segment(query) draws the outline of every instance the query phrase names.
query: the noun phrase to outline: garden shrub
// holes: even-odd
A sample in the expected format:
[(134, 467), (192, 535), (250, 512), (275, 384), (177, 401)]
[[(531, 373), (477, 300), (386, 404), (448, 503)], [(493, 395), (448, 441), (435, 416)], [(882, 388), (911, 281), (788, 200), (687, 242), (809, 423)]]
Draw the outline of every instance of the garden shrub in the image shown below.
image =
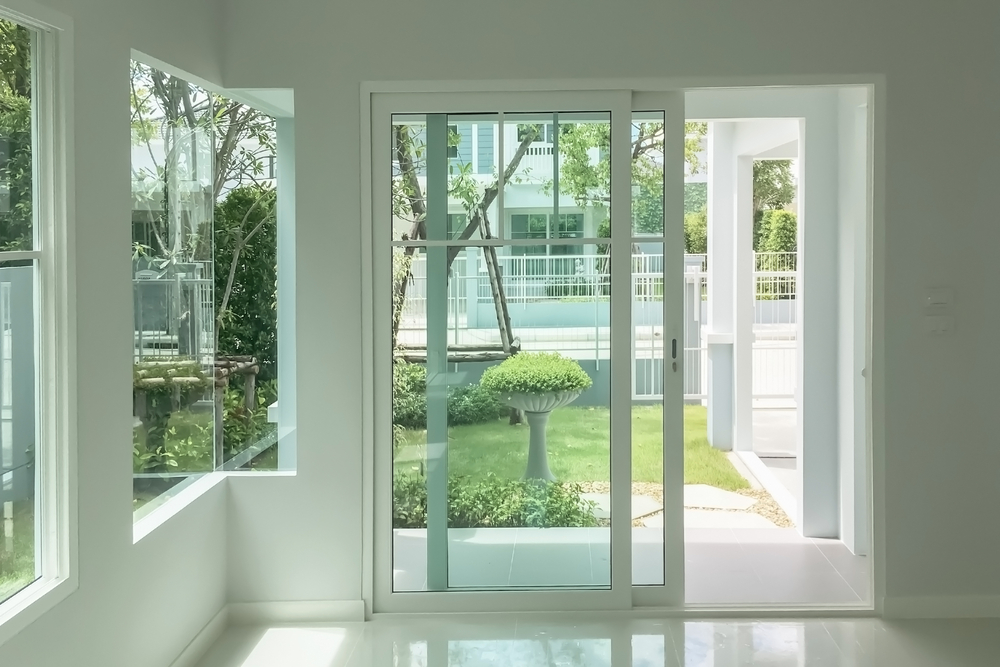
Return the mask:
[(252, 411), (246, 409), (243, 382), (242, 377), (235, 377), (225, 391), (224, 402), (223, 429), (224, 455), (227, 459), (255, 444), (267, 435), (274, 435), (275, 426), (268, 421), (267, 408), (277, 400), (277, 381), (273, 379), (258, 384), (255, 389), (256, 408)]
[(395, 362), (393, 368), (393, 423), (405, 428), (418, 429), (426, 427), (426, 413), (427, 409), (426, 394), (426, 370), (422, 365), (408, 363), (400, 360)]
[[(400, 360), (394, 364), (393, 375), (393, 425), (409, 429), (426, 429), (427, 402), (426, 397), (426, 370), (424, 366), (408, 363)], [(508, 415), (509, 409), (500, 402), (497, 395), (476, 384), (453, 388), (449, 391), (448, 406), (448, 424), (452, 426), (486, 423)], [(396, 433), (397, 439), (401, 434)]]
[[(448, 524), (450, 528), (521, 527), (592, 527), (598, 525), (594, 515), (595, 503), (582, 498), (582, 488), (576, 484), (545, 484), (530, 480), (504, 480), (491, 474), (476, 482), (460, 477), (450, 477), (448, 487)], [(393, 528), (426, 528), (426, 479), (417, 475), (398, 473), (394, 477)]]
[(481, 385), (488, 390), (501, 394), (521, 393), (526, 394), (538, 394), (565, 391), (582, 391), (592, 386), (592, 380), (576, 361), (556, 353), (528, 353), (522, 352), (506, 359), (501, 363), (486, 369), (481, 378)]
[(595, 287), (594, 281), (583, 278), (572, 278), (559, 281), (551, 281), (545, 285), (546, 296), (552, 298), (583, 297), (594, 297)]
[(448, 403), (448, 424), (453, 426), (483, 423), (496, 420), (508, 414), (510, 409), (502, 404), (496, 394), (476, 384), (453, 388), (450, 393)]

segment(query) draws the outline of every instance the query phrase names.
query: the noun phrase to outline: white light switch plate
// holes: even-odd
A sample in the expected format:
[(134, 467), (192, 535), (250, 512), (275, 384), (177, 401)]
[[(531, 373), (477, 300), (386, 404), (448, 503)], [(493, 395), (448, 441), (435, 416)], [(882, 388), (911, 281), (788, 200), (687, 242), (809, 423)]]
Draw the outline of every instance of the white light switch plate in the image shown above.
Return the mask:
[(936, 315), (925, 315), (923, 319), (925, 332), (932, 335), (944, 335), (952, 332), (954, 328), (954, 317), (950, 316)]
[(954, 290), (951, 288), (927, 288), (925, 292), (923, 303), (925, 309), (942, 310), (950, 308), (953, 304), (954, 300)]

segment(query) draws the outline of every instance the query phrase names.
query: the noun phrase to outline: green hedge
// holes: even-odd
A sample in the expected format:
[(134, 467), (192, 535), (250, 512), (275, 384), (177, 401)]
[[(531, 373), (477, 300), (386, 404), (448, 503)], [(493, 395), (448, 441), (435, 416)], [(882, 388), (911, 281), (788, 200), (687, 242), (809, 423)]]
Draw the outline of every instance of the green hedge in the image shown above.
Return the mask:
[(516, 393), (535, 394), (564, 391), (582, 391), (592, 386), (592, 380), (576, 361), (555, 353), (528, 353), (522, 352), (507, 359), (495, 366), (489, 368), (482, 374), (481, 385), (488, 390), (502, 394)]
[(759, 252), (795, 252), (797, 248), (797, 218), (794, 212), (782, 210), (767, 210), (763, 214), (760, 226), (760, 243)]
[[(427, 408), (426, 387), (426, 370), (423, 366), (402, 361), (396, 361), (393, 371), (393, 424), (408, 429), (426, 429)], [(455, 426), (490, 422), (507, 415), (510, 410), (500, 402), (497, 395), (475, 384), (450, 389), (448, 401), (448, 426)]]
[[(519, 527), (592, 527), (598, 525), (594, 515), (595, 503), (582, 498), (582, 488), (575, 484), (540, 484), (536, 481), (499, 479), (491, 474), (479, 482), (473, 482), (461, 477), (450, 477), (448, 487), (448, 524), (450, 528)], [(426, 479), (417, 475), (397, 473), (393, 481), (393, 528), (425, 528), (427, 520)]]

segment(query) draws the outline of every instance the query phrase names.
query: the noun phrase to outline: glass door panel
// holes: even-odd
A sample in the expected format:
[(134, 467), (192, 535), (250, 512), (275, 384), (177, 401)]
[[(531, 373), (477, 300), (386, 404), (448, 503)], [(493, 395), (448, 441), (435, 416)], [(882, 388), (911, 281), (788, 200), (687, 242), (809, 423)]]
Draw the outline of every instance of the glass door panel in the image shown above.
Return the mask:
[(664, 265), (663, 153), (664, 113), (659, 111), (633, 113), (631, 130), (632, 216), (632, 338), (633, 360), (632, 433), (632, 544), (633, 584), (648, 586), (662, 586), (664, 582), (663, 431), (664, 383), (669, 345), (664, 340), (664, 305), (663, 301)]
[(683, 250), (681, 172), (674, 163), (683, 155), (683, 100), (679, 94), (634, 95), (630, 138), (631, 176), (631, 235), (632, 437), (632, 583), (640, 588), (633, 597), (644, 604), (675, 605), (683, 601), (683, 437), (682, 410), (685, 363), (681, 320)]
[[(436, 114), (394, 116), (392, 125), (393, 443), (393, 591), (559, 588), (607, 588), (611, 587), (610, 240), (597, 238), (610, 210), (609, 138), (610, 114), (538, 114), (467, 116)], [(560, 185), (563, 168), (573, 169), (576, 176)], [(573, 153), (559, 152), (560, 136)]]
[[(373, 215), (376, 221), (375, 230), (376, 304), (376, 515), (381, 523), (375, 538), (377, 611), (556, 608), (626, 608), (632, 604), (679, 605), (683, 600), (683, 383), (685, 343), (681, 323), (683, 248), (683, 103), (681, 95), (635, 95), (604, 93), (388, 96), (373, 105), (374, 155)], [(487, 109), (478, 114), (449, 114), (447, 107)], [(537, 101), (576, 99), (563, 107)], [(434, 112), (395, 114), (402, 107)], [(391, 466), (391, 494), (384, 487)]]

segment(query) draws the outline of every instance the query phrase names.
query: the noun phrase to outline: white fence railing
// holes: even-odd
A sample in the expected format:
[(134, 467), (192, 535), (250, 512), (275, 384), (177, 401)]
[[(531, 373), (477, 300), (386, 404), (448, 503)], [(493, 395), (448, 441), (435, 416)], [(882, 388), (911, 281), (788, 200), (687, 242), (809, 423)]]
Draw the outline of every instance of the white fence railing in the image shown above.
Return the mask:
[[(507, 306), (515, 334), (521, 338), (524, 349), (557, 351), (584, 359), (607, 359), (610, 346), (610, 287), (606, 255), (506, 255), (498, 257)], [(753, 358), (754, 398), (793, 398), (795, 394), (797, 356), (796, 325), (796, 253), (757, 253), (755, 260), (755, 304)], [(638, 253), (632, 259), (634, 398), (655, 399), (662, 395), (662, 365), (664, 361), (663, 312), (663, 255)], [(500, 342), (487, 265), (481, 248), (464, 249), (453, 262), (448, 281), (448, 327), (450, 344)], [(690, 400), (707, 399), (707, 329), (709, 292), (707, 258), (703, 255), (685, 256), (684, 329), (683, 351), (685, 397)], [(426, 269), (423, 255), (413, 260), (400, 325), (399, 342), (410, 345), (426, 345)]]
[(209, 365), (214, 357), (215, 304), (213, 294), (214, 283), (211, 279), (188, 277), (179, 275), (160, 277), (151, 272), (141, 272), (133, 279), (135, 362), (149, 357), (178, 356), (194, 357)]

